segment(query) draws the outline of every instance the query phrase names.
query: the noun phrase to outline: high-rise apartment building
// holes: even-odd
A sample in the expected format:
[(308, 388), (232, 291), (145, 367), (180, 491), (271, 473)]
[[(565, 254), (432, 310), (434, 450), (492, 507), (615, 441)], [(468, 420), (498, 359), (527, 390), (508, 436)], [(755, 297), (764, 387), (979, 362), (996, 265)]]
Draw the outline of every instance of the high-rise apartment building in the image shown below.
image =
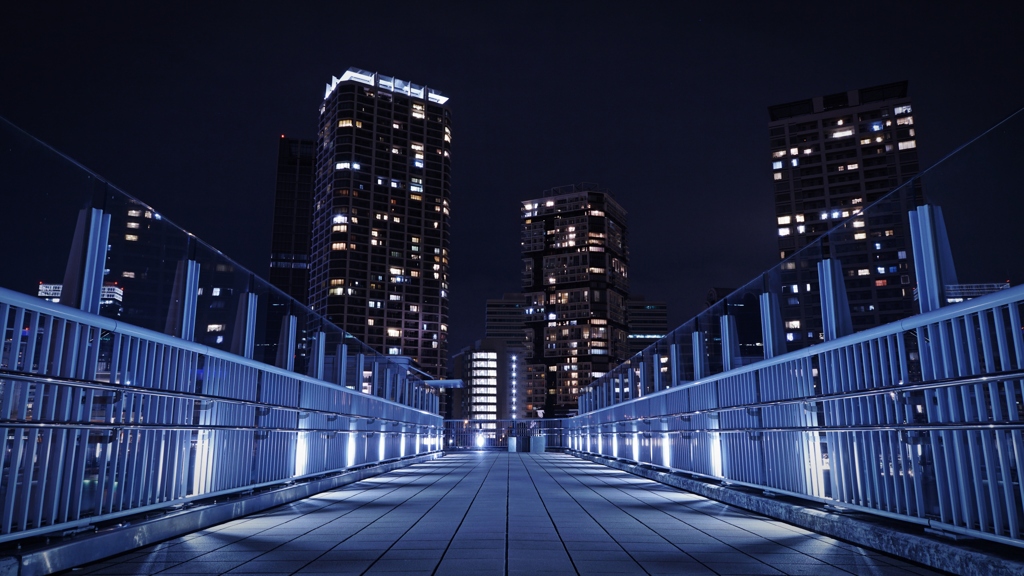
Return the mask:
[(451, 131), (448, 98), (435, 90), (384, 75), (351, 68), (328, 85), (320, 113), (314, 189), (309, 305), (352, 335), (385, 354), (409, 356), (434, 377), (444, 377), (446, 371), (448, 307), (450, 164)]
[(580, 389), (627, 358), (628, 251), (624, 211), (608, 192), (587, 184), (558, 187), (547, 191), (542, 197), (522, 202), (522, 283), (526, 304), (525, 326), (533, 334), (526, 369), (526, 407), (528, 416), (559, 417), (575, 413)]
[(305, 304), (309, 294), (309, 264), (314, 174), (316, 150), (316, 141), (287, 138), (282, 135), (279, 145), (275, 192), (275, 200), (269, 275), (268, 279), (271, 283), (296, 300)]
[(783, 294), (780, 303), (790, 348), (801, 348), (823, 339), (816, 262), (818, 258), (833, 258), (841, 262), (854, 330), (890, 322), (913, 313), (913, 289), (915, 284), (908, 212), (924, 201), (918, 182), (905, 186), (865, 213), (865, 209), (917, 174), (918, 166), (916, 127), (906, 81), (771, 106), (769, 110), (770, 158), (775, 195), (780, 257), (788, 258), (841, 222), (849, 221), (847, 228), (825, 239), (822, 247), (784, 264), (782, 274)]

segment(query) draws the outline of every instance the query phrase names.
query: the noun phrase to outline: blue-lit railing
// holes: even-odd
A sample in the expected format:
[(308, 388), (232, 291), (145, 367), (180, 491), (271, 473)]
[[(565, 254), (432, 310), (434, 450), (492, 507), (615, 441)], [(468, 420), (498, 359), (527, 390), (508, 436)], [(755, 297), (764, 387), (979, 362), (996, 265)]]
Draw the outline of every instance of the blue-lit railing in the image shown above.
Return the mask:
[(418, 382), (389, 376), (389, 364), (366, 361), (364, 367), (374, 380), (391, 380), (390, 391), (402, 404), (207, 347), (0, 288), (0, 326), (7, 327), (0, 383), (0, 432), (5, 444), (0, 456), (0, 542), (65, 531), (151, 510), (437, 451), (441, 448), (443, 424), (436, 412), (436, 396)]
[(565, 422), (568, 446), (579, 451), (628, 460), (925, 524), (946, 530), (1023, 546), (1024, 492), (1019, 476), (1024, 467), (1024, 332), (1021, 321), (1024, 285), (991, 295), (681, 385), (631, 401), (610, 405)]
[[(690, 320), (647, 349), (594, 381), (580, 396), (580, 416), (564, 421), (565, 443), (574, 450), (817, 501), (1016, 546), (1024, 546), (1024, 263), (1022, 231), (1006, 204), (1020, 194), (1011, 159), (1024, 150), (1024, 117), (1020, 110), (933, 167), (864, 208), (822, 208), (821, 222), (839, 215), (843, 220), (804, 248)], [(780, 215), (780, 236), (809, 232), (813, 214)], [(944, 208), (915, 205), (918, 191)], [(881, 288), (874, 302), (862, 296), (870, 288)], [(852, 140), (852, 154), (865, 155)], [(875, 265), (891, 259), (897, 267)], [(855, 291), (862, 308), (853, 309)]]

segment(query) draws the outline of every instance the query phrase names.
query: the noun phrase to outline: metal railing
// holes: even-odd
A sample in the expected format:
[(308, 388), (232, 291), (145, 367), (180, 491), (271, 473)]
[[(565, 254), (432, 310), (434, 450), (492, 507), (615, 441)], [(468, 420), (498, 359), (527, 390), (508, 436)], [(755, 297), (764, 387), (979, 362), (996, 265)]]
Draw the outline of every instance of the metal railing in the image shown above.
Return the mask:
[(504, 419), (502, 420), (445, 420), (443, 448), (447, 450), (507, 450), (510, 446), (509, 440), (514, 438), (516, 442), (514, 449), (518, 451), (531, 451), (531, 438), (541, 438), (543, 443), (534, 447), (559, 449), (565, 447), (563, 421), (558, 419)]
[[(197, 500), (310, 478), (440, 450), (443, 431), (441, 417), (429, 412), (436, 398), (414, 380), (398, 380), (387, 387), (406, 404), (372, 396), (287, 370), (0, 288), (0, 323), (5, 336), (0, 377), (0, 429), (5, 446), (0, 454), (0, 542), (58, 532)], [(364, 363), (368, 372), (387, 371), (387, 364)]]
[[(670, 389), (603, 407), (564, 422), (569, 448), (817, 501), (1024, 547), (1024, 485), (1020, 482), (1024, 464), (1024, 285), (1016, 287), (690, 382), (670, 382)], [(634, 380), (634, 397), (643, 384)], [(630, 396), (614, 389), (614, 397)]]

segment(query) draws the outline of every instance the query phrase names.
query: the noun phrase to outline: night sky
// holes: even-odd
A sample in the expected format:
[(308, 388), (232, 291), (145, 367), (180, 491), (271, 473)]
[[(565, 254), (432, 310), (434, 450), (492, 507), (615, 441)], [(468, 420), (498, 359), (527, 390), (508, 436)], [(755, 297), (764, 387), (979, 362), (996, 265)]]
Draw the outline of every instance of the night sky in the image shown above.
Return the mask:
[[(767, 128), (769, 105), (908, 79), (923, 168), (1024, 105), (1024, 9), (1020, 3), (887, 2), (781, 2), (713, 3), (665, 2), (371, 2), (179, 3), (155, 9), (149, 2), (23, 2), (5, 7), (0, 36), (0, 114), (75, 159), (262, 276), (267, 270), (278, 137), (313, 137), (325, 84), (352, 66), (436, 88), (449, 97), (453, 117), (450, 353), (483, 335), (484, 300), (519, 290), (519, 202), (561, 185), (592, 181), (611, 191), (628, 212), (632, 293), (669, 302), (673, 327), (700, 310), (710, 286), (739, 286), (776, 262), (777, 253)], [(994, 272), (1020, 276), (1024, 263), (1015, 247)], [(1001, 201), (1019, 209), (1024, 195), (1019, 186)], [(1010, 149), (1005, 161), (1024, 168), (1023, 149)], [(0, 190), (8, 207), (13, 190)]]

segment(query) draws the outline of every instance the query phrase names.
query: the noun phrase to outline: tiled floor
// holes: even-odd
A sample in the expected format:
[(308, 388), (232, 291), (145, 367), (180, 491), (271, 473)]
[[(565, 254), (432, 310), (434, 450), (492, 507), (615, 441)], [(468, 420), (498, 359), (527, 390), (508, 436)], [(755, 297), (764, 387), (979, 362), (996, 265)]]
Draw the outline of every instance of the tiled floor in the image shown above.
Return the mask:
[(455, 453), (438, 460), (402, 469), (259, 514), (76, 569), (75, 574), (261, 574), (358, 574), (491, 575), (645, 574), (728, 575), (779, 574), (848, 575), (918, 575), (935, 573), (892, 558), (563, 454), (479, 453)]

